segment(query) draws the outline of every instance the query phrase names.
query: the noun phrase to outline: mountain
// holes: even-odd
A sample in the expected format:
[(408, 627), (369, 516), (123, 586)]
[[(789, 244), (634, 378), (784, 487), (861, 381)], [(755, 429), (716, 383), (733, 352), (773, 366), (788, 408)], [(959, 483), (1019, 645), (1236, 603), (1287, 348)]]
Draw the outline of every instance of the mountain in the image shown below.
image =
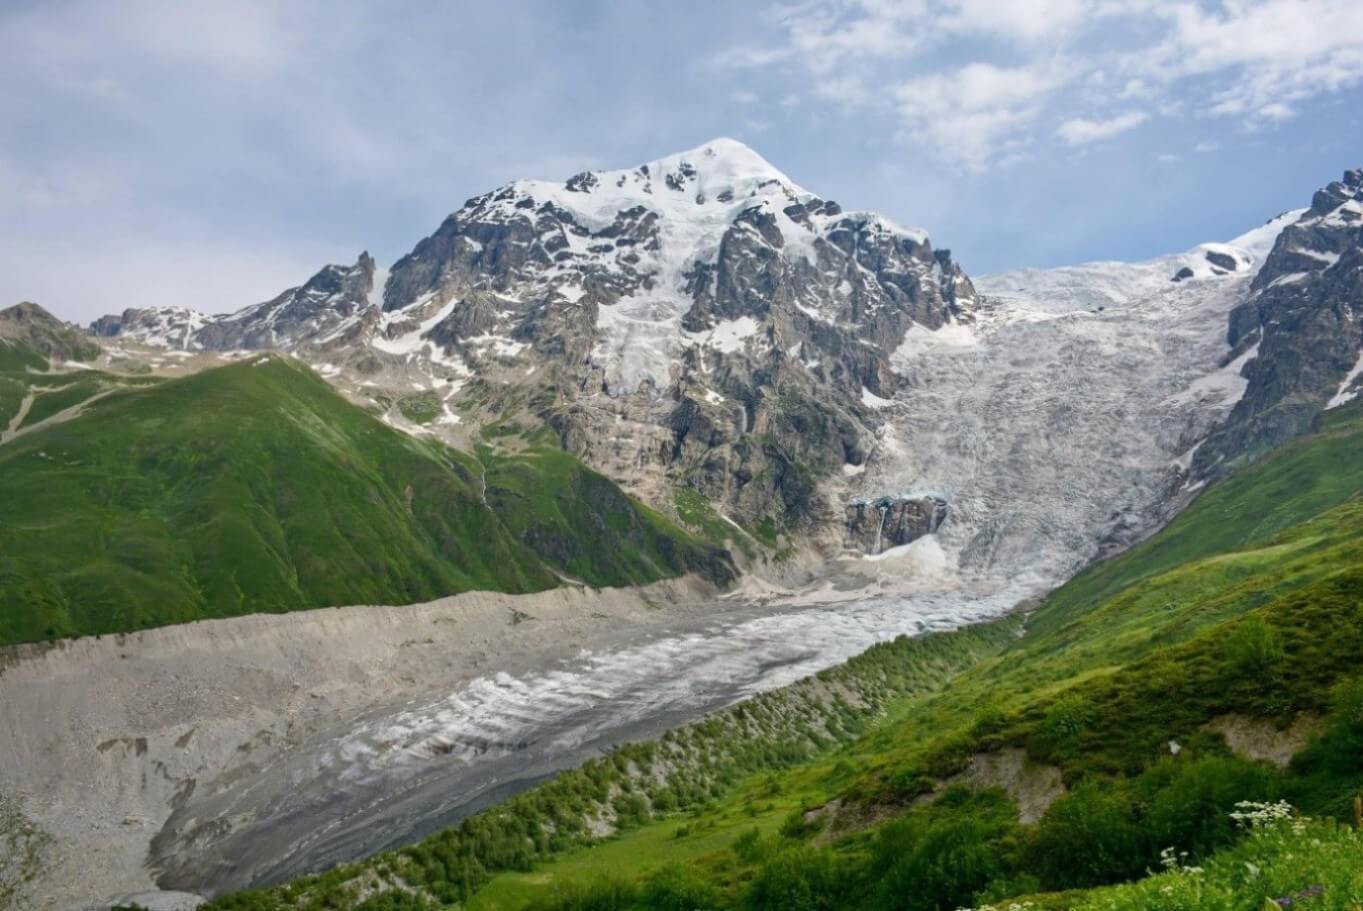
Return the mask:
[[(70, 331), (22, 309), (0, 351), (0, 503), (0, 642), (122, 631), (179, 621), (350, 603), (409, 602), (473, 588), (523, 593), (560, 585), (628, 585), (691, 572), (723, 585), (735, 579), (732, 546), (753, 587), (815, 579), (850, 598), (931, 604), (1029, 608), (982, 629), (887, 645), (798, 688), (733, 707), (659, 742), (628, 747), (420, 845), (277, 891), (223, 900), (228, 907), (574, 906), (533, 880), (502, 875), (554, 854), (574, 885), (577, 862), (558, 853), (618, 831), (620, 848), (593, 847), (587, 866), (651, 871), (660, 856), (696, 863), (673, 872), (701, 890), (662, 907), (782, 907), (896, 901), (877, 882), (916, 882), (923, 869), (975, 871), (923, 906), (956, 907), (1028, 891), (1087, 888), (1142, 873), (1170, 843), (1210, 856), (1231, 843), (1222, 814), (1228, 800), (1288, 793), (1314, 811), (1339, 815), (1343, 794), (1360, 787), (1347, 715), (1329, 695), (1356, 656), (1358, 447), (1356, 174), (1242, 237), (1136, 263), (1105, 262), (971, 278), (922, 232), (814, 196), (742, 144), (719, 140), (631, 169), (582, 173), (562, 182), (518, 181), (468, 201), (386, 271), (366, 254), (232, 315), (134, 308), (91, 327), (101, 348), (84, 364), (32, 346)], [(255, 841), (262, 752), (189, 777), (156, 861), (167, 882), (214, 888), (210, 850)], [(1254, 741), (1293, 753), (1322, 717), (1346, 729), (1287, 772), (1269, 773), (1232, 754)], [(300, 831), (340, 804), (289, 778)], [(539, 696), (498, 667), (487, 684), (509, 713)], [(1102, 840), (1110, 830), (1124, 839), (1084, 870), (1053, 863)], [(652, 872), (619, 885), (622, 908), (656, 885)], [(693, 684), (662, 669), (649, 695)], [(171, 811), (153, 793), (147, 834)], [(142, 860), (147, 835), (117, 834)], [(1291, 751), (1265, 725), (1298, 730)], [(288, 760), (304, 770), (318, 754), (300, 748)], [(599, 713), (592, 737), (619, 732)], [(922, 845), (962, 846), (945, 860)], [(662, 646), (698, 652), (686, 634)], [(496, 779), (498, 796), (529, 783)], [(896, 859), (921, 857), (911, 877)]]
[(220, 318), (176, 311), (133, 311), (95, 324), (115, 348), (132, 342), (187, 351), (284, 349), (307, 361), (354, 401), (378, 408), (392, 425), (468, 449), (490, 433), (511, 440), (549, 431), (561, 447), (678, 521), (694, 503), (761, 561), (807, 566), (851, 553), (877, 557), (924, 539), (930, 564), (998, 586), (1027, 577), (1036, 588), (1057, 584), (1092, 558), (1119, 551), (1156, 529), (1224, 469), (1303, 432), (1330, 401), (1347, 396), (1360, 348), (1352, 318), (1358, 172), (1318, 192), (1310, 209), (1286, 213), (1241, 237), (1138, 263), (1095, 263), (971, 279), (922, 233), (868, 212), (851, 212), (806, 190), (742, 143), (722, 139), (626, 170), (584, 172), (561, 182), (521, 180), (469, 200), (385, 273), (365, 254), (351, 267), (332, 266), (273, 300)]
[(1323, 411), (1351, 400), (1360, 390), (1359, 378), (1363, 370), (1363, 170), (1351, 170), (1315, 194), (1310, 208), (1282, 230), (1254, 281), (1251, 296), (1232, 311), (1228, 339), (1233, 348), (1230, 357), (1245, 361), (1246, 392), (1227, 422), (1198, 450), (1196, 467), (1202, 475), (1213, 476), (1240, 461), (1252, 459), (1313, 427)]
[(188, 350), (230, 351), (271, 349), (288, 350), (307, 345), (324, 346), (348, 342), (360, 337), (374, 287), (375, 261), (366, 253), (362, 253), (353, 266), (327, 265), (302, 285), (285, 291), (273, 299), (227, 315), (209, 316), (186, 308), (128, 309), (121, 314), (102, 317), (90, 326), (95, 337), (129, 340), (152, 346)]
[[(563, 584), (564, 577), (594, 585), (636, 584), (693, 570), (722, 584), (734, 575), (727, 557), (626, 496), (615, 485), (555, 448), (469, 455), (397, 432), (345, 400), (302, 364), (271, 354), (165, 381), (142, 379), (86, 398), (85, 404), (0, 442), (0, 501), (5, 502), (5, 521), (0, 528), (0, 643), (117, 632), (197, 619), (345, 604), (404, 604), (473, 589), (527, 593)], [(86, 383), (93, 372), (81, 371), (75, 380)]]
[(819, 509), (817, 484), (848, 463), (863, 463), (879, 418), (864, 396), (892, 396), (900, 384), (889, 358), (910, 328), (969, 321), (977, 301), (972, 285), (947, 252), (933, 249), (925, 234), (869, 213), (847, 211), (804, 190), (747, 147), (731, 140), (718, 141), (624, 171), (586, 172), (561, 183), (521, 180), (469, 201), (392, 267), (380, 289), (372, 260), (363, 255), (354, 267), (329, 266), (302, 287), (224, 318), (179, 311), (131, 311), (95, 322), (94, 332), (102, 337), (190, 351), (241, 348), (282, 348), (326, 363), (359, 395), (388, 397), (417, 383), (435, 392), (459, 420), (435, 421), (432, 432), (508, 420), (551, 427), (567, 449), (648, 499), (670, 507), (673, 484), (695, 490), (751, 529), (807, 526)]
[(101, 349), (80, 331), (53, 316), (41, 307), (31, 302), (22, 302), (0, 311), (0, 340), (10, 344), (22, 343), (44, 357), (61, 362), (86, 362), (98, 357)]

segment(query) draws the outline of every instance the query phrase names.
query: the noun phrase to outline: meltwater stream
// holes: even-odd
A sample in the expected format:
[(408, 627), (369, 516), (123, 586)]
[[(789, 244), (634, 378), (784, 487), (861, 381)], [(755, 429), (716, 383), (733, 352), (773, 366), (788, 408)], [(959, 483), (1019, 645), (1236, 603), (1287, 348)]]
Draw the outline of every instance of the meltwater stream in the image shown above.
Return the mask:
[[(961, 592), (928, 593), (779, 608), (717, 603), (714, 614), (655, 629), (651, 637), (605, 651), (586, 652), (541, 671), (518, 676), (502, 673), (476, 678), (454, 692), (377, 717), (316, 748), (292, 752), (236, 787), (182, 804), (153, 844), (152, 861), (161, 870), (160, 887), (211, 894), (280, 881), (416, 840), (625, 741), (646, 738), (751, 695), (790, 683), (847, 659), (881, 640), (959, 627), (1002, 614), (1030, 592), (1013, 589), (974, 596)], [(235, 820), (231, 833), (194, 829), (194, 820)]]

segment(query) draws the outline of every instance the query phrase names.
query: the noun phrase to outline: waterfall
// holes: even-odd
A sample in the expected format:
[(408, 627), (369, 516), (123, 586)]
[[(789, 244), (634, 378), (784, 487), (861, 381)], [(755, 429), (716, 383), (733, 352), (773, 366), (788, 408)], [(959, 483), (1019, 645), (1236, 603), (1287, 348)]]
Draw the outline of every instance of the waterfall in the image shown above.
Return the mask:
[(935, 534), (945, 517), (945, 505), (939, 501), (935, 501), (929, 521), (928, 534)]
[(877, 530), (873, 551), (873, 555), (878, 555), (881, 551), (881, 539), (884, 524), (889, 511), (889, 504), (880, 504), (878, 507), (880, 514), (880, 518)]

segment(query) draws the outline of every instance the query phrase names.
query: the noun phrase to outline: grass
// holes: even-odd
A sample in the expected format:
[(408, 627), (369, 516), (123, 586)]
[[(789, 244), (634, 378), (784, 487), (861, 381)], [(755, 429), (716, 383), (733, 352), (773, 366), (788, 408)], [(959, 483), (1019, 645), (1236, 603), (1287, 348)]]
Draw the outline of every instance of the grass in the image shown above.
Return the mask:
[(718, 546), (735, 546), (750, 558), (756, 556), (752, 538), (739, 527), (723, 518), (715, 509), (712, 503), (693, 488), (678, 486), (673, 493), (673, 505), (681, 524), (709, 542)]
[[(526, 460), (486, 450), (479, 459), (399, 433), (346, 401), (303, 365), (272, 356), (243, 362), (102, 397), (77, 419), (37, 429), (0, 446), (0, 497), (6, 518), (0, 529), (0, 644), (127, 631), (190, 620), (345, 604), (402, 604), (473, 589), (524, 592), (557, 586), (564, 572), (593, 585), (646, 582), (698, 568), (721, 582), (730, 578), (727, 557), (626, 497), (613, 484), (562, 454), (543, 453)], [(481, 477), (532, 476), (548, 461), (578, 481), (551, 504), (540, 499), (484, 504)], [(576, 552), (540, 548), (525, 532), (548, 524), (582, 538)], [(12, 345), (0, 347), (25, 370), (32, 359)], [(76, 379), (81, 396), (105, 379), (98, 375)], [(533, 517), (520, 509), (546, 509)]]
[(479, 449), (479, 457), (486, 466), (487, 499), (493, 510), (521, 542), (571, 578), (607, 585), (641, 584), (675, 573), (676, 567), (695, 572), (719, 584), (732, 580), (734, 573), (726, 552), (683, 531), (657, 512), (627, 496), (615, 484), (560, 449), (540, 443), (518, 452), (515, 458), (497, 458), (487, 446)]
[(421, 425), (429, 424), (442, 414), (442, 403), (439, 395), (434, 392), (429, 391), (405, 396), (396, 401), (398, 409), (403, 416), (414, 423)]
[(1262, 911), (1266, 908), (1304, 907), (1316, 911), (1351, 911), (1363, 903), (1363, 838), (1358, 830), (1326, 821), (1284, 821), (1257, 829), (1239, 845), (1211, 856), (1205, 863), (1193, 867), (1179, 866), (1132, 884), (1096, 890), (1069, 905), (1076, 911)]

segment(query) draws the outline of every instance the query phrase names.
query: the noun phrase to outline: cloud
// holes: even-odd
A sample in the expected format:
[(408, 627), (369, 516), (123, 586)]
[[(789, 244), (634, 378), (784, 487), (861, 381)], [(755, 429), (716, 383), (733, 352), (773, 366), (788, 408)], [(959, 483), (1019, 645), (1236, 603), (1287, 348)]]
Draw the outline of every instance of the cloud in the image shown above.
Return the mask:
[(1046, 63), (1031, 67), (1002, 67), (977, 61), (955, 70), (917, 77), (897, 84), (893, 90), (896, 109), (907, 131), (938, 149), (945, 156), (971, 168), (982, 168), (1005, 152), (1016, 153), (1022, 144), (1016, 139), (1017, 130), (1037, 116), (1042, 101), (1070, 78), (1063, 64)]
[[(843, 106), (890, 113), (900, 118), (900, 139), (970, 168), (985, 167), (1049, 136), (1073, 147), (1117, 136), (1154, 116), (1129, 112), (1097, 120), (1087, 111), (1125, 107), (1134, 101), (1163, 115), (1233, 118), (1248, 127), (1263, 128), (1292, 118), (1306, 101), (1363, 83), (1363, 2), (1356, 0), (853, 0), (806, 1), (775, 8), (770, 18), (780, 40), (728, 48), (713, 60), (721, 67), (770, 68), (804, 82), (801, 94)], [(922, 97), (928, 91), (942, 93), (940, 102)], [(1018, 85), (994, 73), (1022, 79)]]
[(754, 92), (746, 90), (736, 90), (730, 93), (729, 97), (732, 102), (736, 104), (745, 105), (755, 104), (759, 100), (759, 96)]
[(1085, 118), (1073, 118), (1062, 123), (1055, 133), (1071, 146), (1079, 146), (1111, 138), (1135, 128), (1149, 121), (1150, 115), (1143, 111), (1129, 111), (1111, 118), (1100, 120), (1093, 120)]

